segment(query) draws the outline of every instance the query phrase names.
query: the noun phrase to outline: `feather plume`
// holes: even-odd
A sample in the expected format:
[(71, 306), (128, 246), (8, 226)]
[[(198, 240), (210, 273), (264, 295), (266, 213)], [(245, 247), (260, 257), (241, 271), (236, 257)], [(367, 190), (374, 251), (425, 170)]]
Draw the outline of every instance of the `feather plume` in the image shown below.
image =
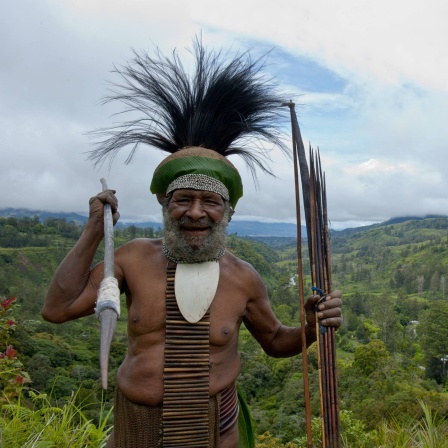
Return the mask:
[(192, 77), (186, 72), (176, 51), (172, 53), (172, 58), (165, 57), (157, 48), (154, 57), (134, 51), (134, 56), (130, 63), (114, 70), (121, 78), (121, 82), (112, 84), (111, 93), (104, 99), (104, 103), (119, 101), (127, 107), (120, 113), (139, 111), (142, 117), (127, 121), (118, 125), (93, 131), (93, 137), (102, 139), (88, 157), (99, 165), (109, 158), (111, 162), (120, 149), (132, 145), (126, 164), (130, 162), (138, 146), (143, 143), (171, 153), (189, 146), (200, 146), (211, 149), (226, 157), (233, 154), (241, 155), (256, 179), (255, 168), (259, 167), (265, 172), (272, 174), (266, 163), (267, 151), (260, 144), (260, 140), (276, 145), (288, 154), (287, 150), (280, 138), (279, 125), (282, 120), (284, 97), (278, 93), (276, 82), (262, 73), (266, 56), (253, 61), (248, 51), (230, 58), (220, 52), (206, 51), (199, 37), (193, 41), (193, 54), (196, 64)]

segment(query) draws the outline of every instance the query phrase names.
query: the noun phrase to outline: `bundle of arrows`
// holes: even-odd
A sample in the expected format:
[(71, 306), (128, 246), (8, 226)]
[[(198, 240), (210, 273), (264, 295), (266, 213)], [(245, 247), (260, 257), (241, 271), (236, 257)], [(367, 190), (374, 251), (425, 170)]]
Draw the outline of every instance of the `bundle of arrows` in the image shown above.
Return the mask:
[[(325, 176), (322, 171), (319, 151), (314, 151), (310, 146), (309, 153), (309, 168), (307, 161), (300, 130), (293, 102), (284, 104), (290, 108), (292, 131), (296, 204), (299, 302), (301, 312), (302, 342), (302, 352), (304, 376), (306, 424), (308, 448), (313, 447), (311, 428), (311, 414), (309, 392), (308, 367), (306, 349), (304, 297), (304, 280), (302, 256), (301, 213), (300, 186), (301, 187), (305, 217), (310, 265), (312, 289), (314, 293), (320, 296), (323, 302), (332, 289), (329, 228), (328, 223)], [(319, 381), (322, 429), (322, 448), (340, 448), (340, 429), (336, 364), (335, 331), (333, 327), (323, 327), (321, 320), (316, 319), (319, 372)]]

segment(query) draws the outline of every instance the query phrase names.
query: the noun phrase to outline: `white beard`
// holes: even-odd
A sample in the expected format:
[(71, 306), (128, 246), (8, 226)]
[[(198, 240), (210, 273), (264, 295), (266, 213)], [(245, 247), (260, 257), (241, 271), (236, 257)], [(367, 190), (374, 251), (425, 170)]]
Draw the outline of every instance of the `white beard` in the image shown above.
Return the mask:
[(226, 231), (230, 218), (230, 208), (226, 208), (223, 218), (218, 222), (212, 222), (209, 218), (205, 218), (199, 222), (205, 222), (210, 228), (211, 232), (202, 242), (199, 247), (192, 247), (189, 243), (195, 242), (196, 243), (200, 241), (201, 237), (185, 237), (181, 231), (181, 223), (190, 222), (189, 218), (184, 217), (179, 220), (172, 220), (169, 214), (167, 206), (163, 206), (164, 230), (164, 243), (166, 248), (172, 257), (190, 263), (198, 263), (216, 259), (225, 247), (226, 235)]

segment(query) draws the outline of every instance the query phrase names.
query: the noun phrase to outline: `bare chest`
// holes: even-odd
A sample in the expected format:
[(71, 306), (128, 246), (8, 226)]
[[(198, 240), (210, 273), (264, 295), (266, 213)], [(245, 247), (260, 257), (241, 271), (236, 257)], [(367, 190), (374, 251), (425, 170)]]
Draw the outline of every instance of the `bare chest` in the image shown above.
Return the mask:
[[(164, 269), (140, 279), (134, 283), (128, 280), (128, 319), (129, 335), (152, 337), (158, 339), (163, 339), (165, 334), (166, 308), (166, 288), (167, 284), (166, 273)], [(229, 282), (225, 275), (220, 275), (216, 294), (210, 306), (210, 344), (217, 346), (225, 346), (237, 338), (239, 329), (245, 310), (246, 299), (241, 291)]]

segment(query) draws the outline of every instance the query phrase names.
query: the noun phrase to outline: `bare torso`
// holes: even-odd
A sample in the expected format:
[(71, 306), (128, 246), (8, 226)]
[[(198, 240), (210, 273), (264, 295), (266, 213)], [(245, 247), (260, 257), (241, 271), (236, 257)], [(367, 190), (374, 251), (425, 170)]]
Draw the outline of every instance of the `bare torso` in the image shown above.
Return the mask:
[[(161, 403), (163, 396), (163, 367), (164, 363), (166, 266), (167, 260), (163, 254), (160, 240), (146, 240), (140, 239), (133, 242), (117, 252), (116, 262), (122, 269), (122, 289), (126, 292), (128, 311), (128, 353), (118, 372), (117, 380), (120, 388), (131, 401), (153, 406)], [(215, 395), (237, 379), (240, 368), (240, 361), (237, 349), (239, 329), (246, 310), (246, 304), (250, 296), (247, 266), (227, 252), (220, 262), (220, 277), (217, 292), (210, 309), (210, 396)]]

